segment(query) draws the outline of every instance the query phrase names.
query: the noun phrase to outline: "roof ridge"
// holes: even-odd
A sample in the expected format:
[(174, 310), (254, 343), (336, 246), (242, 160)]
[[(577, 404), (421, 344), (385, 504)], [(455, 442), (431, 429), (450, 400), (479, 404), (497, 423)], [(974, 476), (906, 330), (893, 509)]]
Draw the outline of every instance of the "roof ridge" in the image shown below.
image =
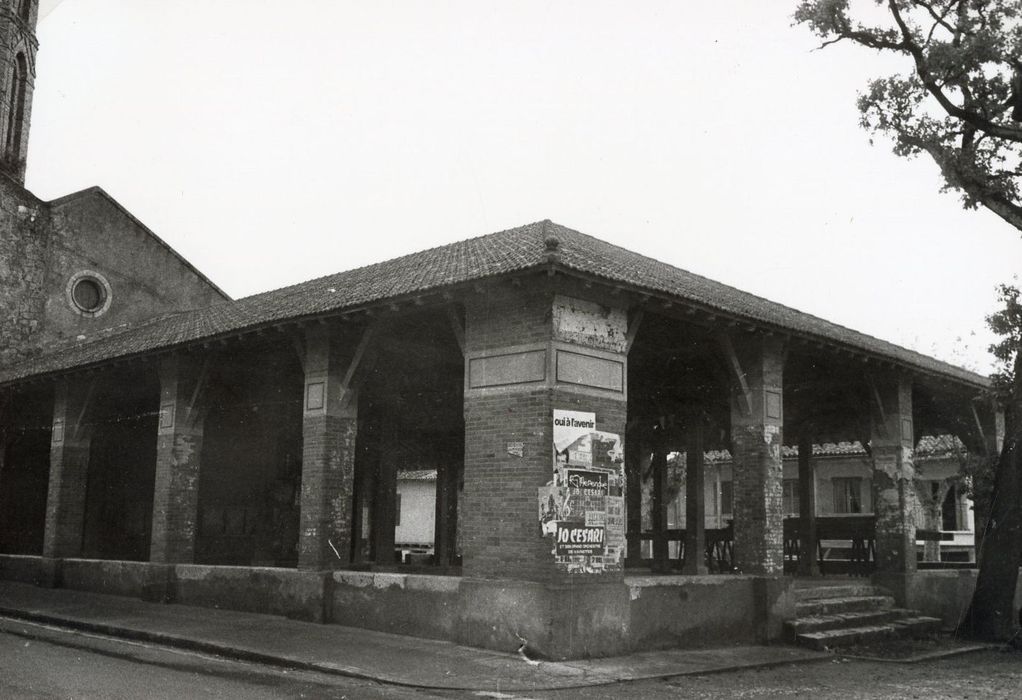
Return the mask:
[(526, 230), (549, 222), (549, 220), (542, 220), (494, 232), (470, 237), (392, 257), (387, 259), (352, 268), (337, 271), (321, 276), (244, 296), (234, 300), (238, 302), (252, 300), (270, 294), (282, 293), (295, 288), (327, 280), (345, 274), (349, 274), (374, 268), (410, 258), (419, 256), (489, 238)]

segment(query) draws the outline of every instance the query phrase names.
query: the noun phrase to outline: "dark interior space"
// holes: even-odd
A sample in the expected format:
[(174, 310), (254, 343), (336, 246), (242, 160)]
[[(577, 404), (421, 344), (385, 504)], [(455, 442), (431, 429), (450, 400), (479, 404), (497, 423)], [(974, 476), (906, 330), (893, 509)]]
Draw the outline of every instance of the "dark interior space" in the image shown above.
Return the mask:
[[(353, 555), (355, 562), (387, 566), (401, 563), (446, 568), (460, 564), (457, 542), (457, 502), (462, 480), (464, 440), (463, 389), (464, 361), (448, 315), (441, 310), (394, 320), (380, 330), (373, 347), (373, 365), (365, 367), (359, 395), (359, 419), (356, 462)], [(401, 552), (395, 548), (395, 528), (398, 516), (397, 485), (401, 472), (436, 470), (436, 497), (433, 502), (434, 536), (433, 552)]]
[(15, 392), (6, 405), (18, 407), (16, 415), (9, 413), (11, 420), (0, 435), (0, 553), (40, 555), (42, 551), (50, 462), (49, 456), (52, 424), (52, 392), (40, 390), (36, 392)]
[(138, 370), (117, 374), (116, 378), (96, 378), (84, 424), (91, 438), (87, 481), (82, 553), (87, 558), (143, 561), (148, 559), (150, 538), (155, 470), (157, 431), (156, 409), (159, 403), (159, 387), (155, 371)]
[(294, 347), (283, 343), (232, 349), (213, 361), (208, 380), (209, 411), (205, 421), (199, 483), (199, 514), (195, 556), (196, 562), (205, 564), (292, 567), (297, 565), (302, 448), (301, 396), (304, 376)]

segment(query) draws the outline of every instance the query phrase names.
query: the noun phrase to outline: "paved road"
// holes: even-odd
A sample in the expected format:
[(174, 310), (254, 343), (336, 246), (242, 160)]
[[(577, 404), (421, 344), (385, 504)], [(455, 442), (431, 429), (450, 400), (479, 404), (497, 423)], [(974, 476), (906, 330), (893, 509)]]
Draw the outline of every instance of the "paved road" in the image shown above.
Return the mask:
[(124, 699), (151, 698), (155, 699), (228, 698), (250, 699), (275, 698), (328, 698), (421, 700), (436, 696), (424, 691), (383, 685), (366, 681), (306, 672), (277, 669), (150, 645), (64, 631), (23, 622), (0, 619), (0, 697), (11, 700), (26, 698)]

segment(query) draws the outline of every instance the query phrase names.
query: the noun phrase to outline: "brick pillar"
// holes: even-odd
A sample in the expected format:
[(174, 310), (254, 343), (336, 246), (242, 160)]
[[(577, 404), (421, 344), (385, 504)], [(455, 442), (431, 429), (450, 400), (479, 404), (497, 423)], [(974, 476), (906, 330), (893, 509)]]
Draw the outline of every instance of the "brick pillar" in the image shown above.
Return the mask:
[(744, 573), (773, 575), (783, 573), (783, 468), (781, 451), (783, 418), (782, 399), (783, 363), (783, 341), (775, 337), (752, 336), (734, 344), (731, 360), (735, 376), (732, 388), (731, 426), (733, 450), (734, 549), (735, 566)]
[(873, 502), (875, 517), (876, 572), (880, 575), (895, 575), (910, 574), (916, 571), (916, 554), (914, 513), (916, 502), (913, 461), (914, 435), (912, 412), (912, 381), (902, 374), (876, 378), (874, 397), (875, 402), (870, 445), (873, 459)]
[(193, 361), (175, 356), (163, 358), (159, 367), (160, 383), (160, 400), (153, 505), (150, 561), (156, 563), (192, 563), (194, 559), (195, 539), (197, 533), (199, 476), (203, 438), (203, 418), (205, 413), (201, 400), (203, 373), (197, 370)]
[(83, 540), (86, 490), (91, 442), (90, 430), (83, 423), (91, 392), (84, 382), (69, 380), (60, 380), (55, 389), (53, 424), (51, 437), (50, 466), (44, 537), (43, 556), (49, 558), (77, 557), (81, 555)]
[(303, 397), (303, 455), (298, 568), (316, 570), (340, 568), (350, 562), (352, 547), (352, 505), (355, 445), (357, 428), (356, 399), (342, 389), (347, 367), (338, 357), (338, 342), (332, 338), (326, 326), (314, 326), (306, 330), (305, 379)]
[[(553, 418), (555, 409), (595, 414), (595, 430), (624, 436), (626, 419), (626, 358), (624, 345), (626, 314), (609, 303), (600, 307), (584, 300), (566, 300), (541, 283), (472, 296), (465, 301), (465, 350), (466, 354), (464, 491), (461, 504), (463, 572), (466, 577), (558, 582), (572, 576), (572, 581), (597, 583), (621, 581), (624, 561), (616, 560), (613, 566), (588, 572), (569, 572), (569, 566), (554, 559), (554, 534), (544, 534), (539, 512), (549, 501), (540, 498), (541, 490), (555, 480)], [(607, 551), (624, 552), (623, 496), (617, 484), (607, 533), (613, 540)], [(616, 333), (606, 333), (600, 323), (615, 324)], [(592, 459), (606, 466), (607, 453)], [(581, 328), (595, 329), (591, 334), (580, 333)]]

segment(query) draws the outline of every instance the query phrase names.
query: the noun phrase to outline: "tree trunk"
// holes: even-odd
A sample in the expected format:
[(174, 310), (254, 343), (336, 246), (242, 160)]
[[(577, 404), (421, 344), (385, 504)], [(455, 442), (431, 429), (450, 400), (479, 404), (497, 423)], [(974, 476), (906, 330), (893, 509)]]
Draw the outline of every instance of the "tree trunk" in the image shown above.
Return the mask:
[(959, 624), (956, 634), (967, 638), (994, 641), (1002, 641), (1012, 638), (1017, 628), (1014, 611), (1014, 600), (1019, 568), (1022, 563), (1022, 445), (1017, 434), (1006, 440), (998, 463), (990, 515), (979, 558), (979, 572), (976, 587), (969, 607)]
[(976, 587), (969, 607), (959, 623), (955, 635), (979, 640), (1000, 641), (1012, 639), (1018, 630), (1014, 604), (1015, 593), (1022, 559), (1022, 351), (1016, 351), (1013, 363), (1011, 394), (1006, 407), (1007, 434), (996, 469), (993, 492), (981, 549), (978, 554), (979, 569)]

